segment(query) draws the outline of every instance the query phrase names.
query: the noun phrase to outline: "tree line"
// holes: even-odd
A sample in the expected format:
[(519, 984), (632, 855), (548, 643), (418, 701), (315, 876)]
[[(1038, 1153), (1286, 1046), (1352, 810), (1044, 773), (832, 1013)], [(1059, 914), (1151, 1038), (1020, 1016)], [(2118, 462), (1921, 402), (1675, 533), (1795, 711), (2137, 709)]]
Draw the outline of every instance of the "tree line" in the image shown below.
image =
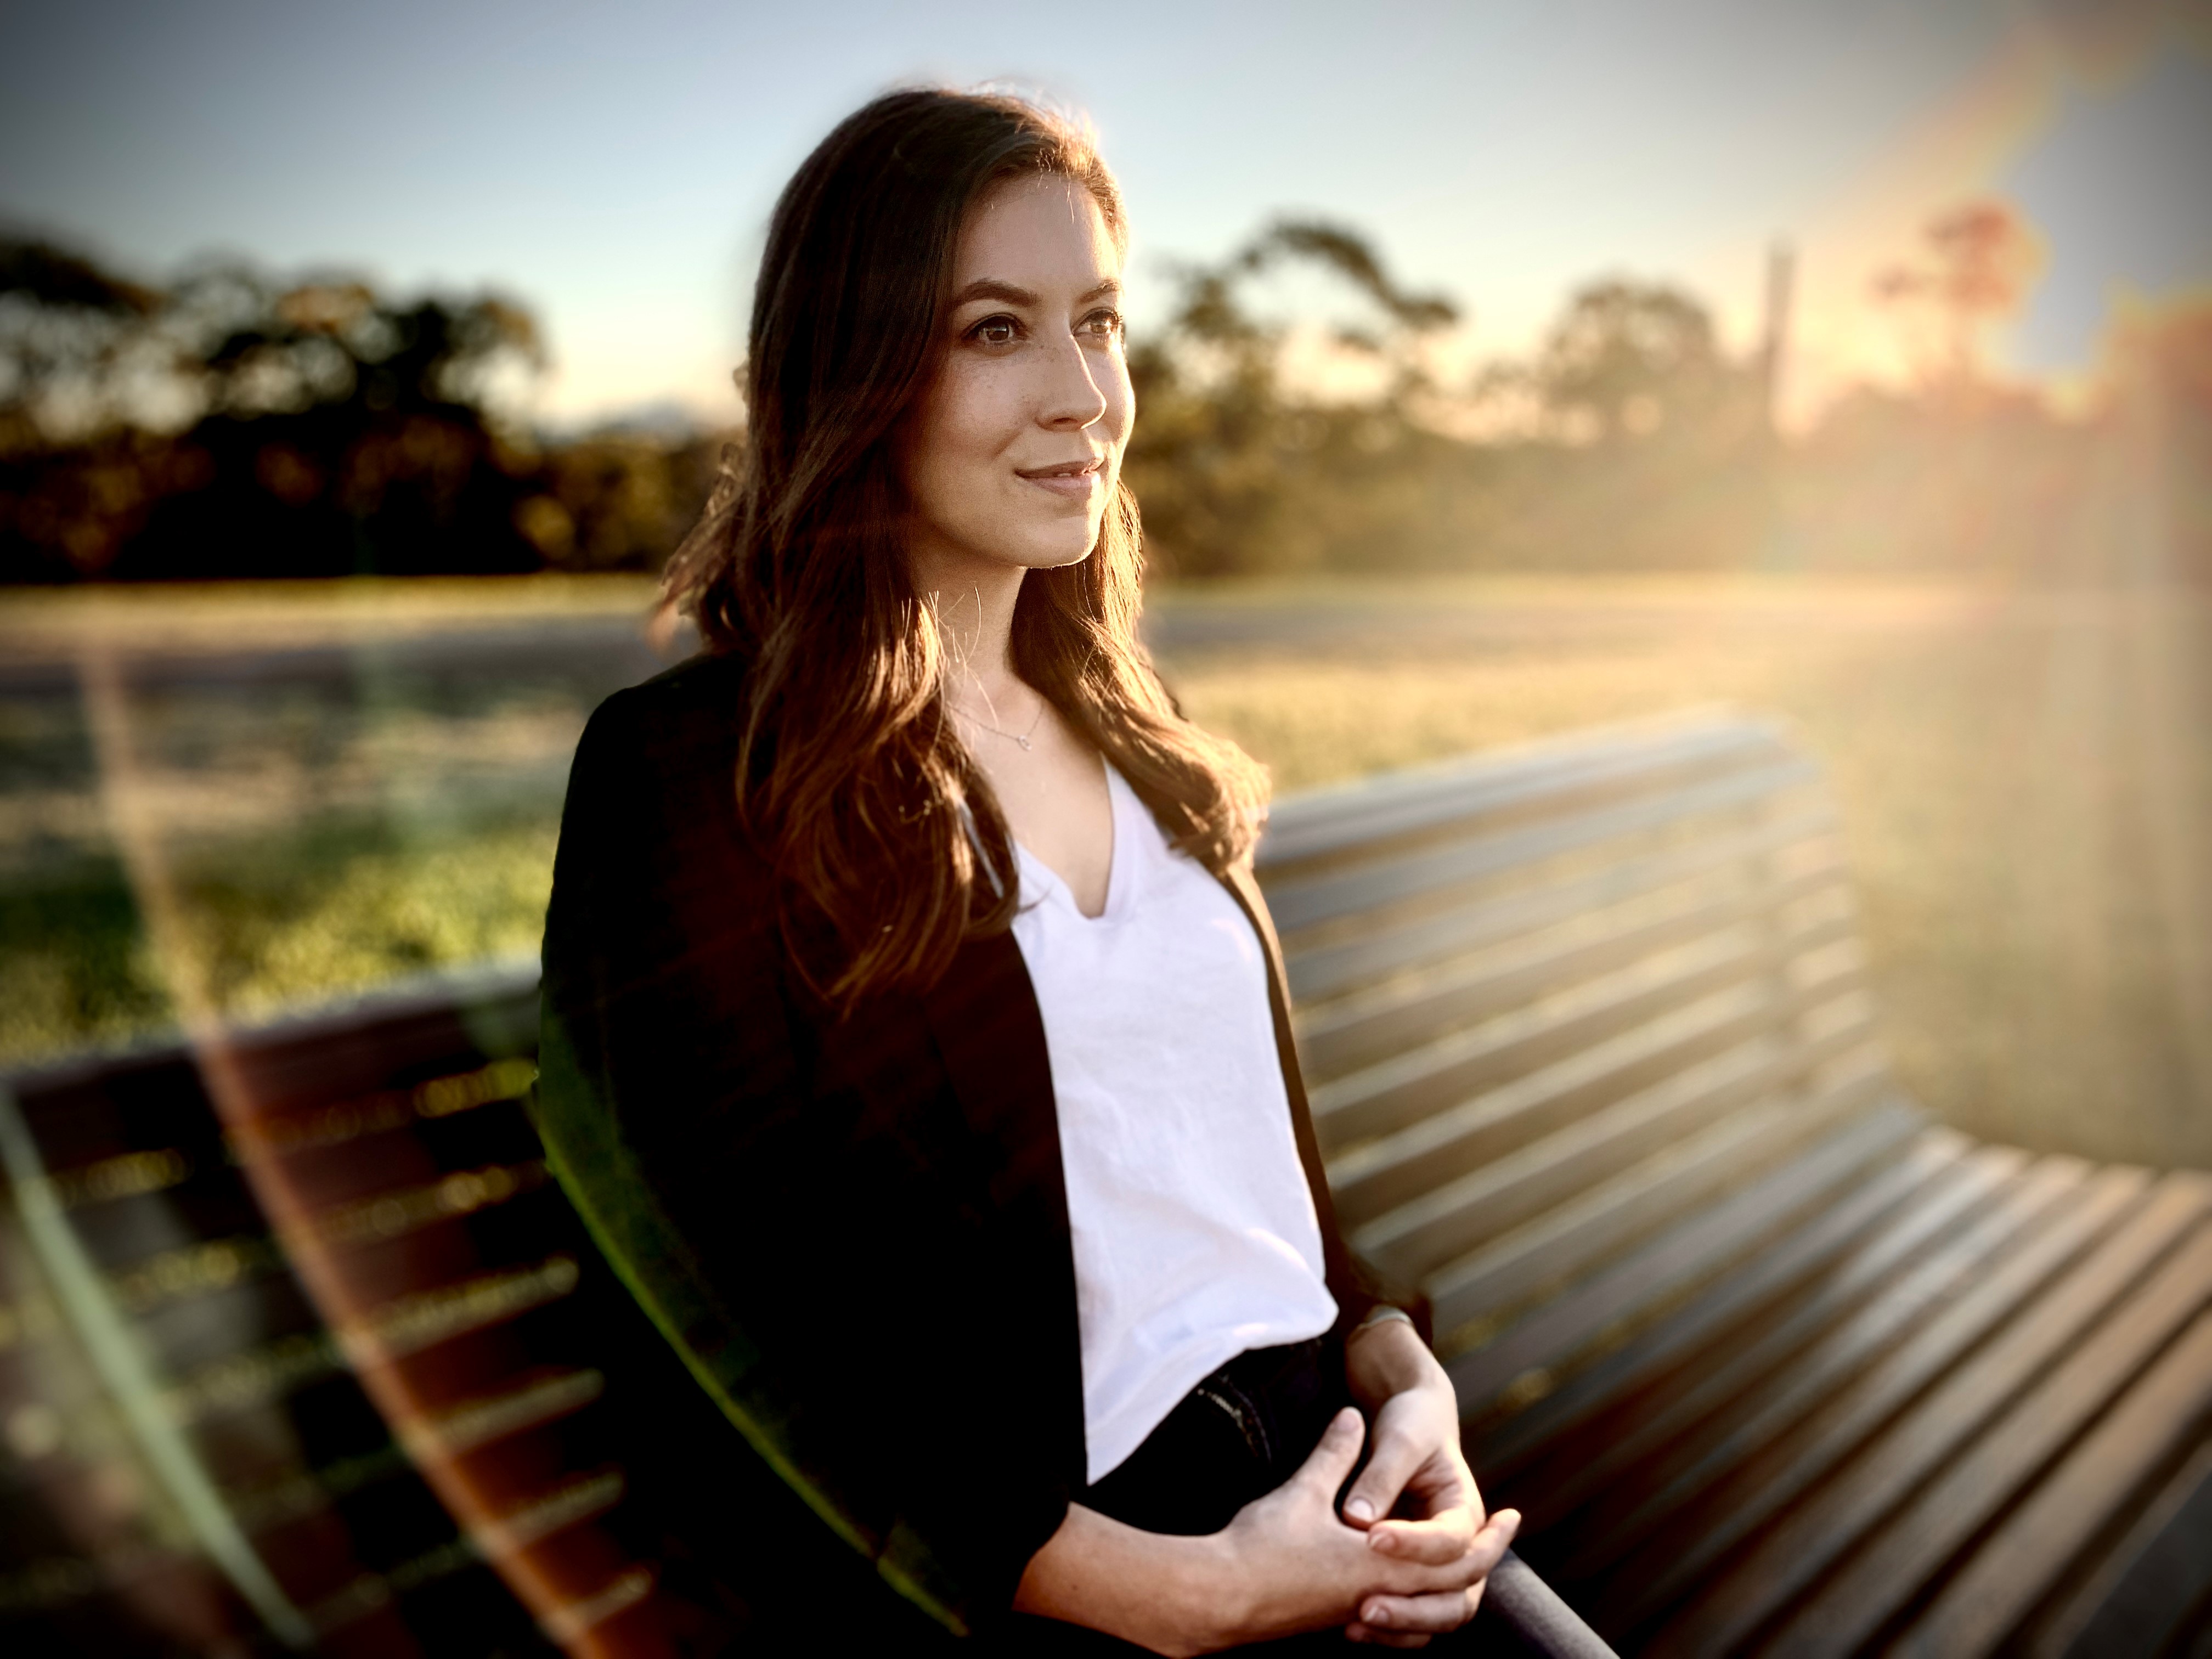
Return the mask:
[(0, 580), (9, 583), (524, 572), (546, 568), (654, 569), (693, 520), (711, 483), (720, 446), (705, 435), (673, 442), (616, 434), (549, 445), (497, 417), (495, 388), (542, 364), (543, 339), (526, 310), (495, 295), (389, 299), (346, 276), (283, 283), (236, 262), (200, 266), (163, 289), (138, 284), (51, 242), (0, 239)]
[[(2212, 325), (2194, 313), (2137, 323), (2103, 421), (2057, 421), (2033, 392), (2004, 387), (1978, 362), (1978, 332), (2021, 292), (2027, 234), (2002, 209), (1978, 204), (1931, 224), (1920, 262), (1884, 271), (1869, 298), (1937, 343), (1917, 386), (1845, 397), (1813, 432), (1784, 443), (1771, 425), (1771, 360), (1727, 352), (1704, 303), (1680, 287), (1613, 276), (1577, 289), (1527, 356), (1454, 370), (1443, 349), (1462, 314), (1450, 297), (1404, 288), (1370, 242), (1342, 225), (1279, 219), (1217, 262), (1178, 267), (1168, 316), (1130, 348), (1140, 416), (1127, 462), (1155, 568), (1184, 579), (1299, 570), (1711, 568), (1784, 566), (2056, 572), (2067, 504), (2084, 489), (2100, 434), (2148, 384), (2166, 432), (2202, 449), (2212, 391), (2201, 384)], [(0, 581), (15, 582), (657, 568), (704, 503), (728, 434), (535, 438), (496, 413), (544, 359), (541, 332), (524, 308), (491, 294), (390, 298), (346, 276), (284, 283), (237, 262), (195, 266), (160, 289), (135, 283), (48, 241), (0, 239)], [(1283, 274), (1303, 284), (1304, 315), (1267, 308)], [(1335, 289), (1326, 328), (1314, 319), (1316, 283)]]

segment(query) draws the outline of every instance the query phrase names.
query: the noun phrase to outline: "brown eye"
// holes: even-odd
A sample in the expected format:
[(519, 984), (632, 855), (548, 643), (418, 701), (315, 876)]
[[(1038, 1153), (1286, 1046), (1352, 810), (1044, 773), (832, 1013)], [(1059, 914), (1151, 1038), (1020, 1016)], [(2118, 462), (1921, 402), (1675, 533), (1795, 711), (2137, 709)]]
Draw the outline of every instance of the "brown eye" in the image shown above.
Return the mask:
[(1092, 313), (1084, 320), (1083, 328), (1096, 338), (1109, 341), (1119, 337), (1123, 331), (1124, 321), (1120, 313), (1109, 309), (1102, 309)]
[(1013, 319), (1003, 315), (984, 319), (969, 330), (969, 337), (987, 347), (1001, 347), (1013, 343), (1018, 337), (1018, 325)]

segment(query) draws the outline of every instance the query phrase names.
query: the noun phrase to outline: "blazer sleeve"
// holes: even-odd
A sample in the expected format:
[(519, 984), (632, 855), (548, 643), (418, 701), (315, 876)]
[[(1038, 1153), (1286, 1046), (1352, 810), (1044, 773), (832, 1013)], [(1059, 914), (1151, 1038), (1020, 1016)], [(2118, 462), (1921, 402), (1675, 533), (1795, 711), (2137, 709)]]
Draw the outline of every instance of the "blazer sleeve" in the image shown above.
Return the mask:
[(1056, 1416), (1072, 1401), (1079, 1439), (1079, 1390), (1058, 1376), (1073, 1297), (1027, 1294), (1003, 1263), (1042, 1253), (1000, 1249), (1007, 1212), (981, 1188), (977, 1137), (961, 1118), (920, 1007), (896, 998), (841, 1025), (793, 982), (775, 921), (770, 875), (736, 825), (732, 745), (715, 737), (721, 725), (649, 690), (611, 698), (589, 723), (573, 767), (545, 936), (539, 1121), (550, 1158), (611, 1261), (726, 1417), (839, 1537), (924, 1610), (953, 1629), (989, 1621), (1009, 1605), (1022, 1570), (1063, 1517), (1069, 1488)]

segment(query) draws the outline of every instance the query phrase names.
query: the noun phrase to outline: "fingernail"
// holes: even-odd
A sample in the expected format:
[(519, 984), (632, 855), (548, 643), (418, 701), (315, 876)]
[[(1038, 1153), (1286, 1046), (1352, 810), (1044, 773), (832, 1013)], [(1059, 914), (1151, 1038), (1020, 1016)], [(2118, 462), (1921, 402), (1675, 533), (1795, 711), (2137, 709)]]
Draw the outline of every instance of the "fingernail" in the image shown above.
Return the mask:
[(1365, 1615), (1364, 1622), (1376, 1626), (1387, 1626), (1389, 1622), (1388, 1608), (1377, 1607)]
[(1372, 1503), (1364, 1498), (1354, 1498), (1346, 1504), (1345, 1512), (1349, 1518), (1359, 1521), (1372, 1521), (1376, 1513)]
[(1395, 1550), (1395, 1535), (1371, 1531), (1368, 1534), (1368, 1541), (1370, 1548), (1386, 1552)]

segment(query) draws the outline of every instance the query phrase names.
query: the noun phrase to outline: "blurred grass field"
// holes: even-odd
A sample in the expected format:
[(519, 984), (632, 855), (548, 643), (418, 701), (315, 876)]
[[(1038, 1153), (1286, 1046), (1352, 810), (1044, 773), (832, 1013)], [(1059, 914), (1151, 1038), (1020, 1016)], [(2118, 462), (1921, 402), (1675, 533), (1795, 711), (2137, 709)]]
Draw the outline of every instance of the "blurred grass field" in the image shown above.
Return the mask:
[[(1839, 798), (1891, 1047), (1905, 1085), (1947, 1120), (1983, 1136), (2096, 1157), (2212, 1166), (2212, 702), (2204, 685), (2212, 605), (2177, 592), (2054, 592), (1772, 577), (1271, 583), (1156, 592), (1147, 622), (1158, 660), (1190, 713), (1269, 763), (1280, 792), (1703, 702), (1782, 714), (1828, 767)], [(416, 974), (534, 953), (546, 893), (564, 760), (594, 694), (558, 678), (432, 689), (383, 673), (340, 698), (280, 691), (133, 698), (133, 791), (158, 834), (189, 969), (218, 1006), (252, 1018)], [(158, 1030), (168, 1016), (173, 965), (157, 960), (111, 838), (117, 781), (64, 699), (0, 702), (0, 1065)], [(402, 584), (0, 602), (0, 647), (27, 660), (86, 652), (270, 650), (307, 641), (349, 644), (639, 615), (646, 591), (632, 583)]]

